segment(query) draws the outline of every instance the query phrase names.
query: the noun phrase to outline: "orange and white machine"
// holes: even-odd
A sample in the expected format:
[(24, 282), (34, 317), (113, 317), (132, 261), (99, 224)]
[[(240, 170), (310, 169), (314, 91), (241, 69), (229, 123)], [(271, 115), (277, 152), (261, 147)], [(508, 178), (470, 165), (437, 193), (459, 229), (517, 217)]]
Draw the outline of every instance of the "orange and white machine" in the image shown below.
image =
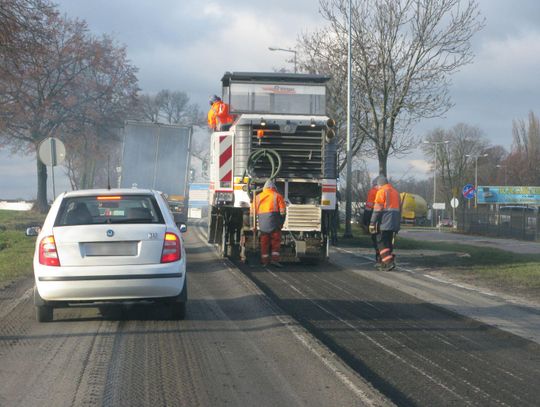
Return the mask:
[(209, 242), (219, 244), (224, 255), (246, 257), (250, 252), (258, 252), (258, 240), (256, 236), (256, 218), (250, 215), (250, 205), (253, 198), (268, 178), (272, 178), (287, 202), (287, 215), (282, 234), (282, 259), (286, 261), (311, 260), (324, 260), (328, 255), (328, 241), (336, 211), (337, 173), (336, 143), (333, 120), (326, 116), (326, 82), (331, 78), (319, 75), (271, 73), (227, 73), (222, 77), (223, 97), (235, 119), (229, 129), (212, 133), (211, 145), (208, 235)]

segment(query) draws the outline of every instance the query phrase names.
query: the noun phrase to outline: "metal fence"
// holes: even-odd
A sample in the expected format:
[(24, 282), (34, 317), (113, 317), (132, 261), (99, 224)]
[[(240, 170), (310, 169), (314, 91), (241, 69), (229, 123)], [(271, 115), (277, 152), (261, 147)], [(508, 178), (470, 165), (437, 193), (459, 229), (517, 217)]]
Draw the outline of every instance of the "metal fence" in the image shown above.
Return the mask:
[(513, 238), (523, 240), (539, 240), (540, 236), (540, 217), (538, 208), (534, 207), (502, 207), (480, 206), (477, 208), (463, 208), (456, 212), (458, 230), (464, 233), (474, 234), (487, 236)]

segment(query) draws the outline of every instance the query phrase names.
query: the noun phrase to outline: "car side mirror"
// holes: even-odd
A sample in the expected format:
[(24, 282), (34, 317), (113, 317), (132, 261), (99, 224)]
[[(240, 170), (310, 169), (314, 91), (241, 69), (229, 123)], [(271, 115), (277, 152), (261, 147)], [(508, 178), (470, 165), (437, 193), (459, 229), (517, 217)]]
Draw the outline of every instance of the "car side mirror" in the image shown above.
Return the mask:
[(29, 237), (33, 237), (38, 236), (41, 231), (41, 227), (37, 226), (33, 227), (28, 227), (25, 231), (25, 235)]
[(180, 232), (183, 233), (187, 232), (187, 225), (184, 223), (179, 223), (178, 226)]

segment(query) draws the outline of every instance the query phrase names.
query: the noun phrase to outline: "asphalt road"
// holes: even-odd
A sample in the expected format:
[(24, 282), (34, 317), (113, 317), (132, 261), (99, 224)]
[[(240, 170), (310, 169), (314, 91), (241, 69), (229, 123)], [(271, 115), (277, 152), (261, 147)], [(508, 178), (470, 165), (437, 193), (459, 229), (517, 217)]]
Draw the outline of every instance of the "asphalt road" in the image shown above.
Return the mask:
[(128, 307), (112, 306), (62, 309), (55, 311), (55, 322), (43, 324), (36, 323), (30, 297), (32, 279), (20, 281), (0, 291), (0, 406), (298, 406), (382, 406), (390, 404), (358, 375), (266, 297), (249, 279), (227, 261), (218, 259), (213, 249), (198, 239), (193, 230), (187, 233), (189, 301), (187, 321), (172, 321), (165, 308), (139, 304)]
[[(289, 265), (286, 269), (264, 268), (260, 266), (239, 265), (244, 272), (285, 311), (291, 315), (382, 393), (398, 405), (423, 406), (538, 406), (540, 395), (540, 346), (536, 343), (457, 314), (391, 287), (358, 272), (376, 273), (371, 262), (342, 253), (337, 253), (333, 263), (316, 266)], [(420, 284), (412, 290), (423, 289)]]
[(214, 250), (203, 242), (203, 228), (192, 227), (187, 235), (190, 298), (187, 321), (171, 321), (166, 309), (147, 305), (91, 307), (57, 310), (54, 323), (42, 324), (35, 323), (30, 296), (32, 279), (20, 281), (0, 291), (0, 406), (350, 406), (395, 404), (405, 406), (536, 406), (540, 397), (540, 346), (536, 343), (457, 314), (393, 287), (383, 278), (369, 278), (374, 271), (370, 262), (346, 252), (336, 253), (333, 263), (315, 266), (291, 265), (282, 270), (250, 265), (235, 265), (217, 257)]

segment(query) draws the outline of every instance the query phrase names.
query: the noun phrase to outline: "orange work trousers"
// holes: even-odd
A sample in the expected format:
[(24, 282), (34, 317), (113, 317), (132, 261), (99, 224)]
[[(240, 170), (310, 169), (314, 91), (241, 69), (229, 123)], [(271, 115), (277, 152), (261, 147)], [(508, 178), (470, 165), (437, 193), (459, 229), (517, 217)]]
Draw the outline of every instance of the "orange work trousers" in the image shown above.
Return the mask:
[(265, 265), (270, 263), (270, 260), (274, 262), (279, 262), (280, 258), (281, 234), (281, 230), (277, 230), (270, 233), (260, 233), (260, 241), (261, 259), (261, 263)]

